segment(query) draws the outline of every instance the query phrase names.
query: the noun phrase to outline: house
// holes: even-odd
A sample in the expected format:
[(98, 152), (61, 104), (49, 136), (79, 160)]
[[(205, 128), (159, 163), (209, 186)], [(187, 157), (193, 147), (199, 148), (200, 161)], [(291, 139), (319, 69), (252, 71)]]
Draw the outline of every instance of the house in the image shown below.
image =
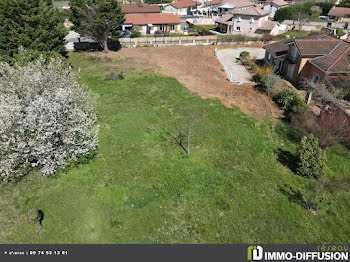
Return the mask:
[(320, 82), (332, 87), (335, 80), (344, 77), (348, 77), (349, 70), (350, 46), (350, 42), (347, 40), (343, 40), (327, 35), (318, 35), (308, 37), (281, 41), (276, 43), (271, 44), (263, 47), (266, 51), (265, 59), (265, 63), (275, 66), (276, 70), (288, 80), (297, 86), (305, 79), (311, 80), (315, 83)]
[(264, 10), (258, 7), (251, 7), (245, 9), (237, 10), (233, 10), (229, 13), (224, 14), (221, 18), (215, 20), (221, 33), (234, 34), (240, 34), (253, 35), (264, 34), (277, 35), (279, 30), (279, 23), (274, 21), (269, 21), (268, 18), (269, 11)]
[(334, 7), (330, 9), (328, 13), (329, 19), (328, 21), (331, 22), (335, 21), (342, 22), (350, 22), (350, 8), (340, 7), (338, 7), (334, 6)]
[(287, 2), (283, 0), (271, 0), (273, 1), (267, 0), (264, 4), (264, 5), (263, 9), (269, 11), (269, 17), (272, 18), (275, 16), (275, 13), (278, 9), (289, 6), (290, 4)]
[(177, 14), (153, 13), (148, 14), (125, 14), (125, 21), (122, 27), (123, 30), (127, 29), (130, 30), (134, 27), (137, 27), (141, 34), (152, 34), (156, 31), (159, 30), (163, 31), (167, 33), (174, 33), (181, 32), (180, 24), (181, 26), (181, 20)]
[(265, 51), (266, 50), (264, 59), (265, 63), (274, 67), (276, 71), (280, 73), (284, 71), (287, 56), (288, 52), (288, 47), (287, 43), (291, 41), (290, 39), (286, 40), (285, 40), (274, 43), (264, 46)]
[(122, 12), (126, 13), (127, 14), (136, 14), (153, 13), (160, 13), (160, 7), (157, 5), (126, 5), (122, 6)]
[(207, 6), (209, 7), (210, 11), (214, 11), (220, 14), (233, 10), (240, 10), (252, 7), (254, 7), (255, 4), (252, 2), (248, 0), (212, 0), (207, 2)]
[(163, 14), (164, 13), (172, 13), (185, 16), (186, 15), (191, 15), (193, 10), (198, 6), (202, 4), (201, 3), (196, 1), (188, 0), (182, 0), (178, 1), (175, 1), (169, 4), (164, 6)]

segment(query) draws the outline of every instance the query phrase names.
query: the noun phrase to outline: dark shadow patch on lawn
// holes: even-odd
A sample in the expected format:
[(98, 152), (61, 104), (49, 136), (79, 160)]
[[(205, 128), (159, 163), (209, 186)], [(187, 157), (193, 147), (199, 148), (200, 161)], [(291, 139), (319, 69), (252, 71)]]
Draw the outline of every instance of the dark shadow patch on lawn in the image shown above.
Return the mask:
[(280, 148), (277, 151), (277, 155), (278, 155), (277, 159), (280, 163), (288, 168), (294, 173), (296, 173), (298, 160), (297, 157), (288, 151), (287, 151)]
[(286, 185), (283, 186), (285, 187), (280, 187), (279, 190), (280, 192), (286, 196), (287, 196), (289, 201), (292, 202), (296, 203), (304, 207), (305, 207), (304, 202), (303, 196), (301, 192), (297, 190), (295, 190), (291, 187)]

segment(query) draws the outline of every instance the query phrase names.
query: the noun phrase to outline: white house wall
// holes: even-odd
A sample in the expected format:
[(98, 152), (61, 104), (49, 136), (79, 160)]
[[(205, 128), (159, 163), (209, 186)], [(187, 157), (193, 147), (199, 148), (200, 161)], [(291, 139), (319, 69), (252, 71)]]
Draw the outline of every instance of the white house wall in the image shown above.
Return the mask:
[[(251, 16), (235, 15), (233, 18), (233, 30), (232, 32), (247, 34), (251, 34), (255, 32), (261, 24), (263, 21), (267, 21), (268, 20), (268, 16), (267, 15), (263, 17)], [(241, 19), (241, 21), (238, 21), (238, 17), (242, 18)], [(255, 19), (253, 20), (255, 21), (251, 22), (251, 18)], [(237, 27), (240, 27), (240, 31), (239, 31)]]
[(165, 6), (163, 11), (161, 12), (166, 13), (172, 13), (182, 15), (187, 15), (189, 11), (187, 11), (191, 9), (186, 7), (184, 8), (175, 8), (175, 7), (171, 5), (166, 5), (168, 6)]
[[(147, 35), (147, 30), (148, 26), (146, 25), (134, 25), (133, 27), (137, 28), (142, 35)], [(177, 33), (181, 32), (181, 24), (177, 24), (175, 24), (174, 27), (175, 27), (174, 30), (170, 30), (170, 33)], [(161, 26), (159, 25), (153, 25), (153, 26), (152, 30), (151, 28), (149, 34), (154, 34), (157, 30), (161, 30)], [(123, 25), (122, 27), (124, 31), (126, 29), (131, 30), (132, 25)], [(169, 28), (170, 26), (170, 24), (164, 24), (164, 27), (168, 26)], [(177, 32), (176, 29), (176, 25), (177, 25)]]
[(275, 5), (274, 2), (272, 8), (270, 4), (265, 5), (263, 9), (269, 11), (269, 17), (272, 18), (274, 17), (277, 10), (284, 7), (288, 7), (286, 6), (281, 6)]

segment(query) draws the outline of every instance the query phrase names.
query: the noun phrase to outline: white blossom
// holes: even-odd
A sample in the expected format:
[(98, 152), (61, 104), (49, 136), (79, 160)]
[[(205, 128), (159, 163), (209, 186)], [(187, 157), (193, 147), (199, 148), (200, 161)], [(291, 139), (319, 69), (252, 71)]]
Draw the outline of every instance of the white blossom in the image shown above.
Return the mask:
[(53, 60), (45, 64), (44, 59), (40, 59), (22, 67), (11, 67), (5, 63), (0, 63), (0, 177), (4, 180), (16, 179), (24, 175), (27, 169), (37, 167), (42, 169), (43, 174), (51, 174), (64, 167), (71, 161), (77, 160), (79, 157), (88, 155), (96, 150), (98, 143), (98, 127), (96, 123), (97, 116), (94, 112), (95, 98), (83, 85), (79, 84), (70, 67), (66, 66), (61, 60)]

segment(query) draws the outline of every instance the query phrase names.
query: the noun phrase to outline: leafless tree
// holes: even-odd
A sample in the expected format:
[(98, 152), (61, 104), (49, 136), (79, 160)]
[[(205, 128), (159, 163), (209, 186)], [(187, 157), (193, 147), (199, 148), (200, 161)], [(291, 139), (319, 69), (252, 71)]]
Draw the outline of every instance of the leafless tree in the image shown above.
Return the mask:
[(344, 94), (341, 88), (336, 88), (328, 86), (327, 86), (323, 83), (314, 83), (312, 80), (308, 79), (303, 79), (302, 84), (303, 88), (308, 91), (310, 95), (312, 95), (314, 99), (319, 101), (325, 106), (329, 106), (338, 109), (343, 109), (345, 106), (344, 101), (343, 103), (342, 98)]
[[(194, 107), (190, 106), (189, 106), (187, 115), (181, 117), (180, 121), (176, 126), (176, 135), (171, 135), (169, 131), (168, 134), (187, 154), (188, 155), (190, 154), (191, 142), (191, 137), (193, 134), (196, 126), (197, 126), (209, 115), (204, 111), (198, 111), (198, 109)], [(184, 140), (186, 144), (184, 146)]]
[(311, 21), (311, 16), (307, 14), (302, 13), (298, 13), (298, 14), (293, 15), (294, 25), (295, 25), (297, 30), (302, 30), (302, 27), (307, 23)]
[(344, 111), (346, 105), (342, 99), (344, 95), (342, 88), (329, 87), (321, 83), (314, 83), (310, 80), (304, 80), (302, 83), (303, 87), (312, 95), (314, 100), (321, 103), (327, 110), (322, 109), (319, 115), (315, 115), (309, 112), (308, 112), (303, 115), (295, 116), (292, 120), (301, 132), (312, 133), (319, 138), (321, 146), (325, 148), (331, 145), (336, 141), (349, 148), (350, 148), (350, 118)]

